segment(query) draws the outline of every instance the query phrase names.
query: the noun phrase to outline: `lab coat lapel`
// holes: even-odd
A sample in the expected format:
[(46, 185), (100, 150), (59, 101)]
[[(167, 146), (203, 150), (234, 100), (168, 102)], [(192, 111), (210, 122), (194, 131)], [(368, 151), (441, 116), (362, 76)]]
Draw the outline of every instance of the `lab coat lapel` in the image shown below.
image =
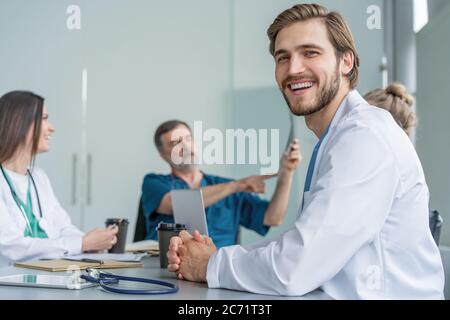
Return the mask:
[[(314, 169), (312, 177), (310, 190), (313, 190), (315, 184), (317, 180), (318, 175), (320, 168), (320, 164), (324, 151), (328, 149), (328, 141), (333, 137), (336, 132), (336, 127), (342, 120), (346, 118), (349, 113), (354, 109), (360, 105), (367, 103), (362, 97), (356, 90), (351, 90), (348, 94), (337, 110), (335, 115), (332, 121), (327, 135), (326, 135), (318, 152)], [(305, 204), (308, 204), (307, 198), (309, 198), (311, 191), (305, 194)]]

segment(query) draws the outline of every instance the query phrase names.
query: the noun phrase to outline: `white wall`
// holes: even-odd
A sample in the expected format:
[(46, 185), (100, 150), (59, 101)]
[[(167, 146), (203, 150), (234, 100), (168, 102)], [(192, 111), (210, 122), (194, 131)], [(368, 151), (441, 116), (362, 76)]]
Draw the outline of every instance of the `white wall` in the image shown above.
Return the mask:
[(446, 246), (440, 246), (440, 252), (444, 269), (445, 277), (446, 281), (445, 282), (444, 292), (444, 296), (446, 300), (450, 300), (450, 283), (448, 280), (450, 276), (450, 247)]
[(450, 52), (450, 5), (446, 5), (430, 22), (427, 26), (418, 33), (417, 38), (418, 83), (417, 100), (417, 109), (419, 120), (417, 135), (417, 149), (422, 162), (430, 191), (430, 207), (439, 210), (444, 220), (441, 241), (443, 245), (450, 245), (450, 128), (449, 124), (450, 118), (450, 84), (449, 80), (450, 68), (449, 60)]

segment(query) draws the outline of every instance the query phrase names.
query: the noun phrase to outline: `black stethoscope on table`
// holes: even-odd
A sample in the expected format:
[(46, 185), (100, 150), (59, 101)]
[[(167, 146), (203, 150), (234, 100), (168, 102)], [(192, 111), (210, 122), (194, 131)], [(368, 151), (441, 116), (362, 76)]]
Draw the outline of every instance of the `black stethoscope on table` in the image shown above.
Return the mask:
[[(104, 290), (115, 293), (126, 294), (147, 295), (151, 295), (166, 294), (175, 293), (179, 290), (177, 285), (164, 281), (153, 279), (134, 277), (122, 276), (100, 271), (96, 269), (90, 268), (86, 269), (87, 275), (81, 275), (80, 278), (92, 283), (96, 283), (100, 285)], [(159, 285), (167, 288), (161, 289), (128, 289), (115, 287), (110, 285), (118, 284), (120, 280), (125, 281), (132, 282), (145, 283)]]

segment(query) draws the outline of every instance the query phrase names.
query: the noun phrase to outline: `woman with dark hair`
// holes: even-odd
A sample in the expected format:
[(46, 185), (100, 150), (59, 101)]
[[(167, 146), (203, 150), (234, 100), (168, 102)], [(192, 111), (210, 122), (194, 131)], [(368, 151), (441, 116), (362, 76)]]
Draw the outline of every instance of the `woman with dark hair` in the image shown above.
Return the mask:
[(49, 179), (43, 170), (34, 166), (35, 155), (49, 151), (49, 139), (54, 132), (54, 128), (48, 119), (48, 112), (43, 98), (33, 93), (24, 91), (12, 91), (0, 97), (0, 265), (14, 261), (18, 261), (77, 254), (87, 251), (98, 251), (111, 248), (116, 242), (117, 228), (98, 228), (85, 235), (72, 224), (69, 216), (59, 203), (53, 192)]

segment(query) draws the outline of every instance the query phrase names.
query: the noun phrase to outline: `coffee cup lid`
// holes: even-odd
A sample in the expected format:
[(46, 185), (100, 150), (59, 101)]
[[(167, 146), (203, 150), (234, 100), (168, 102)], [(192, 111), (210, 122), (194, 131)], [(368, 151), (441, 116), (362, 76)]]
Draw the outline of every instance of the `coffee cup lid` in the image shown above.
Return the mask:
[(158, 230), (186, 230), (186, 226), (185, 224), (173, 223), (160, 222), (158, 225), (157, 231)]
[(120, 218), (109, 218), (106, 220), (106, 224), (111, 224), (115, 223), (120, 224), (127, 224), (129, 223), (128, 219)]

